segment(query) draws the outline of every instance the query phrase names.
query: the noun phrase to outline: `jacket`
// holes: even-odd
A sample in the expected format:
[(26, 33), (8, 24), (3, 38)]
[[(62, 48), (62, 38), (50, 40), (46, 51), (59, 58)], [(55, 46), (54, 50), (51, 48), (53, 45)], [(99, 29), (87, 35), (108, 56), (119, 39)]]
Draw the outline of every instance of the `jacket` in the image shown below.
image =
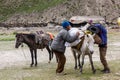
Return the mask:
[(99, 33), (98, 34), (101, 39), (102, 39), (102, 43), (99, 45), (106, 45), (107, 43), (107, 31), (103, 25), (99, 24), (95, 24), (95, 28), (96, 26), (99, 30)]
[(71, 37), (69, 33), (66, 29), (62, 29), (54, 39), (51, 45), (51, 48), (56, 51), (64, 53), (66, 48), (65, 43), (65, 42), (69, 42), (70, 43), (75, 41), (78, 37), (77, 35), (73, 37)]

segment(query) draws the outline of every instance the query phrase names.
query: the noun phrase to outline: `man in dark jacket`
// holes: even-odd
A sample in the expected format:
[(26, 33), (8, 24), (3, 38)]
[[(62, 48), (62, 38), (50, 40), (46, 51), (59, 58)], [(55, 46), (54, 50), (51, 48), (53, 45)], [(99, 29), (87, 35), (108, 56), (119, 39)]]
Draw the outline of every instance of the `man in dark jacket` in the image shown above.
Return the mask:
[(79, 32), (75, 34), (77, 35), (73, 37), (70, 36), (70, 35), (68, 31), (69, 31), (71, 27), (69, 22), (67, 21), (63, 21), (62, 24), (63, 29), (62, 29), (54, 39), (51, 45), (51, 47), (56, 56), (56, 57), (58, 60), (58, 65), (56, 71), (57, 74), (63, 74), (63, 75), (66, 73), (63, 73), (64, 67), (66, 60), (66, 58), (64, 54), (65, 52), (66, 47), (65, 46), (65, 42), (70, 42), (70, 43), (75, 41), (78, 37), (79, 36)]
[(102, 43), (100, 44), (99, 45), (100, 58), (102, 65), (103, 63), (104, 69), (101, 71), (105, 73), (110, 73), (110, 70), (108, 66), (106, 58), (107, 46), (107, 31), (103, 25), (99, 24), (95, 24), (93, 25), (99, 29), (99, 33), (98, 34), (101, 39), (102, 39)]

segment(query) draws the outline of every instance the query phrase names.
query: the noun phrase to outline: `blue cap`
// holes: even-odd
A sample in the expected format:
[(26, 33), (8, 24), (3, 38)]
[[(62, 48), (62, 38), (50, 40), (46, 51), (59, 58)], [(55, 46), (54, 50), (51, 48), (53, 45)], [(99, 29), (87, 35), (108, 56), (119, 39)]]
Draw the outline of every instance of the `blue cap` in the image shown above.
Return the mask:
[(67, 28), (69, 25), (70, 27), (70, 25), (69, 21), (66, 20), (62, 22), (62, 24), (63, 28)]

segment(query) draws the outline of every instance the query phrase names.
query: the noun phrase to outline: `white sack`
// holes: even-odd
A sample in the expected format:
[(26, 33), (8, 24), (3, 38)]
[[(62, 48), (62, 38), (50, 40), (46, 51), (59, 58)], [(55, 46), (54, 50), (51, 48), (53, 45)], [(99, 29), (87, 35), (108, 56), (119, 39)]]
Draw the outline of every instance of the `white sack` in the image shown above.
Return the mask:
[(81, 30), (80, 30), (77, 28), (71, 28), (69, 31), (70, 36), (72, 37), (76, 36), (76, 33), (79, 32), (80, 34), (78, 38), (78, 39), (71, 43), (67, 42), (65, 44), (66, 47), (76, 46), (81, 40), (80, 38), (85, 35), (84, 34)]

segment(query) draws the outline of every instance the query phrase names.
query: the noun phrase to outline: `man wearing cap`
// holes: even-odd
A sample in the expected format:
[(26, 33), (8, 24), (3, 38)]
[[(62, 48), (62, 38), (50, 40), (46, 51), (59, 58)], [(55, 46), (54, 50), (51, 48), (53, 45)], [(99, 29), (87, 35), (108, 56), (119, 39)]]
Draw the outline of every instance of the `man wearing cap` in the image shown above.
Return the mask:
[(79, 32), (76, 33), (76, 36), (72, 37), (70, 35), (68, 31), (69, 31), (71, 27), (69, 21), (63, 21), (62, 24), (63, 29), (60, 31), (54, 39), (51, 45), (51, 47), (56, 56), (56, 57), (58, 61), (57, 69), (56, 70), (56, 74), (61, 74), (65, 75), (64, 71), (63, 73), (65, 62), (66, 62), (66, 58), (64, 54), (65, 52), (66, 47), (65, 46), (65, 42), (70, 42), (70, 43), (75, 41), (78, 37), (79, 36)]
[[(98, 24), (94, 24), (94, 26), (97, 30), (98, 29), (96, 33), (98, 34), (102, 41), (100, 45), (99, 43), (99, 46), (100, 58), (102, 65), (103, 63), (104, 69), (101, 71), (104, 73), (110, 73), (110, 70), (108, 66), (106, 58), (107, 46), (107, 31), (103, 25), (96, 23)], [(92, 28), (91, 27), (91, 29), (92, 29)]]

